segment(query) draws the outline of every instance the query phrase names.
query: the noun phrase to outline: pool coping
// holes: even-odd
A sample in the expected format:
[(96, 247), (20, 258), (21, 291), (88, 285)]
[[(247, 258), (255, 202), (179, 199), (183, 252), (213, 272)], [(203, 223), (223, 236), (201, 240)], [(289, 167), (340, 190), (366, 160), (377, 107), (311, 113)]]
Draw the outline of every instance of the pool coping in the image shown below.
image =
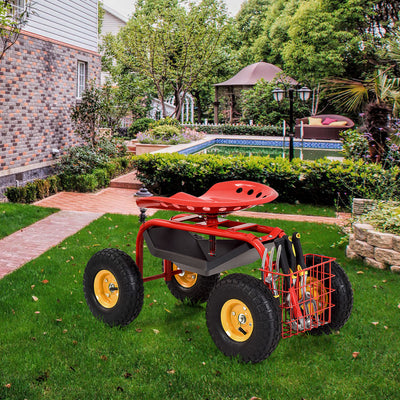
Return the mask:
[[(289, 137), (263, 136), (226, 135), (206, 135), (203, 139), (186, 144), (182, 144), (171, 146), (167, 148), (155, 151), (152, 153), (175, 153), (187, 155), (196, 153), (215, 144), (226, 144), (250, 146), (265, 146), (284, 147), (282, 146), (289, 147)], [(342, 141), (334, 140), (325, 140), (305, 139), (303, 140), (294, 138), (294, 147), (297, 148), (318, 149), (335, 150), (342, 150)]]

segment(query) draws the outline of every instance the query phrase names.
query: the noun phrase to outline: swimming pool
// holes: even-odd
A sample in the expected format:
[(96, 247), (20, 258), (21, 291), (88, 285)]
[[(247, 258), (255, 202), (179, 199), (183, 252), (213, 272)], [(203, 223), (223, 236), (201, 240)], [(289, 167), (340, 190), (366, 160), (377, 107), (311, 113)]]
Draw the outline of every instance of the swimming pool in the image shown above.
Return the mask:
[[(199, 143), (195, 144), (191, 144), (177, 151), (180, 154), (195, 154), (200, 153), (230, 155), (241, 154), (246, 156), (255, 155), (269, 155), (272, 157), (288, 157), (289, 143), (289, 139), (267, 137), (269, 138), (218, 137), (214, 137), (203, 140)], [(311, 160), (325, 157), (339, 159), (344, 158), (341, 152), (343, 144), (339, 141), (295, 140), (294, 141), (294, 156), (305, 159)]]

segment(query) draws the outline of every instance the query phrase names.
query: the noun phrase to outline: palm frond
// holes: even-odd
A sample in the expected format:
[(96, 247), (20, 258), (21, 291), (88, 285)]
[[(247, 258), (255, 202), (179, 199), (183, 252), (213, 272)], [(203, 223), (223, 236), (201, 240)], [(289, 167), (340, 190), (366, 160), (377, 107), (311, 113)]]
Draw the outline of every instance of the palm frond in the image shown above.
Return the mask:
[(352, 80), (334, 78), (325, 81), (324, 85), (324, 89), (332, 99), (333, 102), (346, 111), (355, 111), (361, 108), (362, 105), (369, 100), (369, 87), (368, 83)]

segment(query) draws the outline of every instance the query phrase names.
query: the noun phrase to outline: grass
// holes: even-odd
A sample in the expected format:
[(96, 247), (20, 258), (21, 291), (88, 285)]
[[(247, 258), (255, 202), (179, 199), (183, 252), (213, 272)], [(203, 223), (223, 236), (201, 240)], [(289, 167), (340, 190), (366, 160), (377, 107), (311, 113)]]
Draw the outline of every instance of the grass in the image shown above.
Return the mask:
[(32, 224), (37, 221), (44, 218), (53, 213), (59, 211), (56, 209), (39, 207), (30, 205), (9, 203), (0, 203), (0, 239), (27, 226)]
[[(344, 258), (344, 249), (330, 246), (340, 239), (341, 233), (333, 226), (277, 221), (261, 221), (273, 225), (278, 225), (291, 234), (295, 228), (301, 233), (305, 251), (337, 257), (347, 272), (352, 283), (355, 296), (353, 314), (340, 333), (317, 337), (302, 335), (282, 341), (268, 359), (258, 364), (243, 364), (228, 358), (218, 351), (208, 333), (205, 321), (205, 305), (193, 307), (180, 303), (170, 294), (162, 279), (145, 283), (144, 306), (138, 318), (126, 328), (111, 328), (94, 319), (85, 302), (82, 290), (82, 278), (85, 266), (92, 254), (105, 247), (118, 247), (134, 257), (136, 233), (139, 227), (136, 216), (106, 215), (57, 246), (0, 281), (0, 314), (2, 325), (0, 348), (2, 359), (0, 371), (0, 399), (220, 399), (323, 399), (398, 399), (400, 392), (400, 346), (398, 336), (400, 329), (399, 289), (400, 277), (387, 271), (375, 270)], [(160, 259), (145, 255), (145, 275), (159, 273), (161, 266)], [(241, 270), (259, 276), (256, 265)], [(169, 215), (161, 211), (157, 216)], [(360, 352), (355, 359), (352, 352)]]
[(248, 211), (262, 212), (275, 213), (286, 214), (303, 215), (307, 215), (329, 217), (336, 217), (336, 210), (334, 207), (326, 206), (318, 206), (306, 204), (301, 204), (279, 203), (271, 202), (273, 203), (268, 203), (248, 209)]

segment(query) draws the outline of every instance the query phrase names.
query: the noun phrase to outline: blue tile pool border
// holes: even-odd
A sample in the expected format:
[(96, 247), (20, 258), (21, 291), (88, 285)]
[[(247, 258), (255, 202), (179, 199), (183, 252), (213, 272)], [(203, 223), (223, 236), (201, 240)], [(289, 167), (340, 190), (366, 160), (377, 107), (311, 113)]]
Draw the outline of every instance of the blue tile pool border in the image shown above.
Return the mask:
[[(208, 141), (178, 151), (179, 154), (187, 155), (196, 153), (204, 149), (218, 144), (227, 145), (252, 146), (279, 147), (289, 147), (289, 139), (285, 140), (251, 139), (222, 138), (215, 138)], [(294, 140), (294, 148), (322, 149), (333, 150), (342, 150), (342, 144), (339, 142), (328, 142), (308, 141)]]

